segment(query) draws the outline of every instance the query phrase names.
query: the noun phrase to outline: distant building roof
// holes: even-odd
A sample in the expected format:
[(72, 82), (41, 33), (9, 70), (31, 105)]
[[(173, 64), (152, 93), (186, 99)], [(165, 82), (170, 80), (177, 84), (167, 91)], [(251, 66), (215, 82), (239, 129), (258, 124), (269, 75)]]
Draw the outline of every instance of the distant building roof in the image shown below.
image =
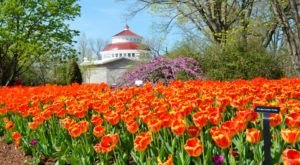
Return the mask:
[(113, 37), (122, 36), (130, 36), (141, 37), (139, 35), (129, 30), (129, 26), (127, 25), (126, 25), (123, 31), (120, 32), (114, 35)]
[(121, 50), (136, 49), (141, 49), (141, 47), (140, 43), (132, 42), (128, 42), (124, 43), (118, 43), (110, 44), (106, 45), (104, 49), (102, 50), (104, 51), (117, 50)]

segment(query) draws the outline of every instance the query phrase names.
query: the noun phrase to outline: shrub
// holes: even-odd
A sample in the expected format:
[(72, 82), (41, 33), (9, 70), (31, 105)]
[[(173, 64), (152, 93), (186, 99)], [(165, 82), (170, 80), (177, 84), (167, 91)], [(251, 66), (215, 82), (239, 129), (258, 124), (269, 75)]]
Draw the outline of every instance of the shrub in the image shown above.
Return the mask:
[(202, 71), (199, 66), (199, 63), (191, 58), (179, 57), (181, 58), (170, 59), (162, 57), (157, 57), (153, 59), (146, 63), (142, 63), (134, 69), (123, 74), (119, 80), (119, 85), (124, 86), (130, 86), (134, 85), (135, 80), (141, 80), (144, 82), (149, 82), (153, 83), (162, 82), (167, 85), (170, 81), (177, 79), (187, 80), (190, 79), (200, 79), (202, 76)]
[(207, 51), (204, 56), (201, 60), (201, 66), (206, 76), (211, 79), (224, 80), (231, 80), (239, 78), (248, 79), (252, 79), (256, 77), (262, 77), (275, 79), (279, 78), (283, 76), (283, 72), (281, 68), (278, 64), (278, 62), (274, 56), (267, 52), (265, 48), (260, 47), (257, 43), (251, 42), (246, 45), (237, 43), (227, 45), (221, 48), (217, 46), (211, 46)]
[(81, 72), (79, 66), (75, 60), (72, 60), (69, 67), (69, 84), (74, 83), (76, 83), (81, 84), (82, 82), (82, 77)]

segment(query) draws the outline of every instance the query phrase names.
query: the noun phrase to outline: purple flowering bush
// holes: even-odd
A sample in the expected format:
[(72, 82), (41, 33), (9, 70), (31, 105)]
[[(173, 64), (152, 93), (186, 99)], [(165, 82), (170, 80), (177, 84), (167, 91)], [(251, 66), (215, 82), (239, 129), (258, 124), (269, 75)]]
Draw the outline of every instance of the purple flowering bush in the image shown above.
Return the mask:
[(134, 69), (130, 71), (126, 72), (120, 77), (118, 85), (123, 86), (131, 86), (135, 84), (135, 80), (141, 80), (144, 82), (149, 82), (153, 83), (162, 82), (167, 85), (171, 80), (181, 79), (185, 80), (190, 79), (201, 79), (203, 73), (199, 66), (200, 66), (198, 62), (191, 58), (181, 57), (172, 59), (161, 57), (157, 57), (146, 63), (142, 63)]

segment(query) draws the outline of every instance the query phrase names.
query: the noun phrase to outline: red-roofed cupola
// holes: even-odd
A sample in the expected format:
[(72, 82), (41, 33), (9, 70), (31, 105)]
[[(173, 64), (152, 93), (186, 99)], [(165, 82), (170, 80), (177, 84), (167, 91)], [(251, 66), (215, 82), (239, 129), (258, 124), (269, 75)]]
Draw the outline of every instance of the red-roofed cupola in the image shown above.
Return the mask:
[(131, 31), (130, 30), (128, 25), (126, 23), (126, 25), (123, 31), (120, 32), (114, 35), (113, 38), (118, 37), (128, 36), (129, 37), (137, 37), (141, 38), (139, 35)]
[(102, 60), (114, 58), (126, 57), (131, 58), (136, 58), (139, 56), (140, 52), (148, 52), (148, 50), (144, 50), (141, 45), (142, 37), (135, 33), (131, 31), (128, 25), (126, 24), (123, 31), (120, 32), (116, 34), (112, 37), (112, 41), (111, 44), (106, 45), (101, 53)]

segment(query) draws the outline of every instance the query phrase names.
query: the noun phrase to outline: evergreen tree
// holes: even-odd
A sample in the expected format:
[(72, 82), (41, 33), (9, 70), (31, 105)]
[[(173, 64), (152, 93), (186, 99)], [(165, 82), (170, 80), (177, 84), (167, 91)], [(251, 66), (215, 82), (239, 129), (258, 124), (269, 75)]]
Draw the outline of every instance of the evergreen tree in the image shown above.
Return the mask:
[(76, 83), (81, 84), (83, 80), (82, 81), (82, 76), (79, 66), (75, 60), (72, 60), (69, 67), (69, 84)]

